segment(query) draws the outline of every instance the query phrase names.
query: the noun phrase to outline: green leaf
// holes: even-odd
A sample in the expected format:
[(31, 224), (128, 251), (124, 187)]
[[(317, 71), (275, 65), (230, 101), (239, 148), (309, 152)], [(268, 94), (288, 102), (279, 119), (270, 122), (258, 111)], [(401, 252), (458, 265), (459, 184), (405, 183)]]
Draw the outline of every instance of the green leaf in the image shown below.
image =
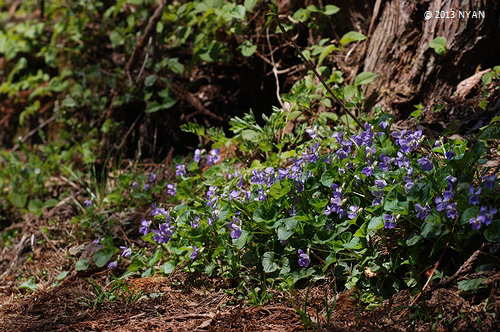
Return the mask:
[(113, 254), (113, 252), (112, 250), (108, 248), (104, 248), (95, 253), (94, 257), (94, 261), (97, 267), (103, 267), (111, 258)]
[(148, 75), (145, 79), (144, 83), (146, 87), (150, 87), (154, 85), (154, 84), (158, 78), (158, 76), (153, 74), (152, 75)]
[(175, 267), (175, 263), (171, 261), (167, 261), (163, 266), (163, 273), (167, 275), (168, 275), (174, 271)]
[(368, 225), (368, 230), (377, 230), (383, 228), (384, 224), (384, 221), (382, 216), (376, 216), (378, 217), (373, 217), (370, 221)]
[(495, 220), (485, 229), (484, 234), (485, 239), (490, 242), (500, 242), (500, 219), (496, 219), (498, 220)]
[(252, 41), (246, 40), (239, 46), (239, 48), (243, 56), (248, 57), (249, 57), (255, 53), (258, 47), (251, 42)]
[(334, 183), (336, 177), (334, 172), (330, 170), (326, 170), (322, 175), (320, 181), (324, 186), (329, 187)]
[(486, 278), (476, 278), (478, 279), (474, 279), (462, 280), (458, 282), (457, 283), (458, 289), (463, 292), (473, 292), (480, 288), (482, 283)]
[(46, 200), (43, 204), (44, 209), (45, 208), (48, 208), (55, 207), (58, 203), (59, 202), (55, 199), (50, 199)]
[(248, 242), (249, 236), (249, 232), (245, 230), (242, 230), (240, 237), (237, 239), (232, 239), (232, 242), (234, 246), (238, 249), (242, 249), (246, 244)]
[(28, 211), (38, 216), (40, 216), (42, 213), (43, 206), (41, 201), (37, 199), (33, 199), (35, 200), (30, 200), (28, 204)]
[(278, 238), (283, 241), (289, 239), (289, 238), (294, 232), (296, 228), (298, 221), (292, 217), (293, 218), (288, 218), (281, 220), (285, 222), (279, 227), (278, 228)]
[(340, 43), (343, 46), (349, 43), (356, 41), (361, 41), (366, 39), (366, 36), (361, 33), (355, 31), (351, 31), (347, 33), (341, 38)]
[(80, 260), (76, 262), (75, 267), (76, 270), (79, 271), (84, 271), (88, 269), (89, 265), (89, 259), (85, 258), (84, 259), (80, 259)]
[(446, 42), (447, 42), (445, 37), (439, 36), (434, 39), (429, 43), (429, 47), (433, 49), (438, 55), (444, 55), (446, 52)]
[(173, 72), (179, 75), (180, 75), (184, 74), (185, 68), (183, 64), (179, 62), (179, 59), (177, 58), (171, 58), (167, 60), (168, 69), (169, 69)]
[(329, 16), (327, 15), (332, 15), (338, 13), (340, 10), (340, 8), (334, 5), (326, 5), (324, 8), (323, 14)]
[(477, 139), (486, 140), (500, 139), (500, 124), (496, 124), (492, 125), (489, 125), (485, 128), (478, 134)]
[(326, 56), (330, 53), (335, 50), (339, 50), (339, 48), (337, 46), (333, 45), (330, 45), (323, 47), (321, 52), (318, 58), (318, 61), (317, 66), (320, 66)]
[(468, 224), (471, 218), (476, 217), (478, 216), (479, 212), (479, 208), (478, 206), (474, 206), (465, 210), (462, 214), (460, 218), (461, 223), (464, 224)]
[(28, 289), (32, 291), (35, 291), (37, 289), (37, 285), (32, 279), (26, 281), (19, 286), (19, 289)]
[(438, 237), (441, 233), (442, 224), (441, 224), (434, 222), (424, 222), (422, 226), (421, 235), (423, 237), (427, 239), (432, 239)]
[(112, 47), (115, 48), (118, 46), (122, 45), (124, 42), (124, 40), (120, 34), (115, 30), (114, 30), (110, 33), (109, 38), (112, 44)]
[(274, 252), (265, 252), (262, 259), (262, 263), (263, 269), (265, 273), (271, 273), (275, 271), (279, 268), (278, 264), (274, 262)]
[(65, 279), (69, 273), (69, 271), (62, 271), (56, 278), (57, 282), (58, 281)]
[(377, 75), (375, 73), (367, 72), (363, 72), (359, 74), (358, 74), (354, 80), (354, 86), (362, 85), (367, 84), (371, 82), (375, 79)]
[(292, 188), (293, 184), (287, 179), (274, 183), (270, 188), (270, 193), (274, 198), (279, 199), (284, 196), (285, 196), (289, 193)]
[(24, 208), (26, 204), (27, 199), (27, 195), (22, 193), (15, 192), (11, 192), (8, 196), (8, 198), (11, 204), (18, 208)]
[(252, 12), (257, 2), (257, 0), (245, 0), (244, 3), (244, 7), (247, 12)]

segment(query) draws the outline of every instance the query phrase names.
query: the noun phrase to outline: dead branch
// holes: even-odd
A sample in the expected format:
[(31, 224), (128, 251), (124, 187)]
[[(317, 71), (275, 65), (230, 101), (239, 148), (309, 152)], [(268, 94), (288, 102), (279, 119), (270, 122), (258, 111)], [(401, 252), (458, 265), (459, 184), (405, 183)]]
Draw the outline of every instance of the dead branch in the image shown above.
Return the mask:
[(133, 68), (138, 59), (139, 55), (142, 51), (146, 43), (153, 31), (157, 23), (160, 19), (164, 8), (168, 2), (165, 0), (160, 0), (158, 8), (156, 9), (149, 22), (141, 37), (140, 37), (135, 49), (129, 59), (125, 68), (125, 72), (130, 76), (130, 72)]

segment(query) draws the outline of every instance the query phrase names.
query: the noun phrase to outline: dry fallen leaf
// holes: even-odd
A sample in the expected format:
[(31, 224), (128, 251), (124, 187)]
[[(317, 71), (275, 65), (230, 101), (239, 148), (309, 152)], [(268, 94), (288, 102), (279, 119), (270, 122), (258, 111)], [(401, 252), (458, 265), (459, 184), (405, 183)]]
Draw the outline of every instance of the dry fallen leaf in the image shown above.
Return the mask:
[(460, 82), (457, 86), (455, 95), (456, 94), (457, 98), (463, 100), (480, 81), (483, 75), (491, 70), (492, 69), (488, 69), (481, 71)]

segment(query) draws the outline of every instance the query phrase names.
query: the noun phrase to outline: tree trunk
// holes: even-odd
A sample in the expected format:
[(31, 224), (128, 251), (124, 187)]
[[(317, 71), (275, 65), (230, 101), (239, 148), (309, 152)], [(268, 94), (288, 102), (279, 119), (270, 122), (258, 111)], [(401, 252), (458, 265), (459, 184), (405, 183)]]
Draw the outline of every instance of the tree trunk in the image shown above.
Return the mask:
[[(374, 10), (365, 47), (359, 51), (358, 57), (363, 65), (357, 70), (373, 72), (378, 75), (374, 83), (367, 86), (365, 93), (366, 100), (365, 109), (369, 110), (375, 105), (380, 105), (386, 111), (395, 111), (405, 118), (414, 108), (414, 104), (422, 103), (427, 106), (433, 101), (452, 96), (459, 82), (473, 75), (476, 70), (489, 68), (500, 64), (499, 3), (493, 0), (472, 0), (468, 1), (450, 0), (395, 0), (384, 2), (377, 0), (373, 7), (381, 6), (379, 10)], [(438, 55), (428, 44), (439, 35), (446, 38), (446, 54)], [(484, 14), (484, 18), (462, 18), (458, 16), (466, 13), (480, 15)], [(436, 15), (452, 16), (452, 10), (456, 18), (436, 18)], [(430, 19), (423, 18), (427, 10), (432, 14)]]

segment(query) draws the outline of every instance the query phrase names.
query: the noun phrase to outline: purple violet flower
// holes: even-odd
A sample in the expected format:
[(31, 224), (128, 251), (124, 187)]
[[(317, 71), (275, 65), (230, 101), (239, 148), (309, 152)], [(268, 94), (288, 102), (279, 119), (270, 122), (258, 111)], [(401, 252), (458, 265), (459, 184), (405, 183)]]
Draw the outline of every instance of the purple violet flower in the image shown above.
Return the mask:
[(307, 267), (310, 263), (310, 259), (308, 255), (302, 250), (300, 249), (298, 249), (299, 258), (298, 261), (299, 266), (303, 267)]
[(495, 175), (493, 174), (490, 176), (481, 176), (481, 180), (483, 181), (483, 187), (486, 189), (493, 189), (495, 182)]
[(221, 159), (220, 153), (220, 149), (218, 148), (216, 149), (210, 150), (207, 157), (207, 165), (210, 166), (217, 164)]
[(357, 217), (357, 215), (359, 208), (358, 206), (350, 206), (349, 209), (348, 217), (349, 219), (353, 219)]
[(316, 138), (318, 135), (317, 131), (318, 125), (316, 125), (311, 129), (312, 128), (307, 128), (306, 131), (309, 135), (311, 138), (312, 139)]
[(394, 214), (390, 215), (388, 214), (384, 214), (383, 219), (385, 220), (384, 224), (384, 228), (388, 229), (392, 229), (395, 228), (396, 224), (396, 220)]
[(195, 162), (199, 162), (201, 159), (201, 151), (200, 149), (196, 149), (194, 152), (194, 156), (193, 158)]
[(448, 203), (446, 206), (446, 216), (450, 219), (454, 219), (458, 217), (457, 204), (455, 203)]
[(125, 258), (131, 257), (130, 256), (132, 252), (132, 249), (130, 248), (128, 248), (124, 246), (120, 246), (120, 249), (124, 251), (122, 252), (121, 256)]
[(193, 251), (190, 256), (191, 260), (192, 260), (196, 259), (198, 252), (199, 249), (198, 249), (196, 245), (194, 245), (193, 250)]
[(469, 189), (469, 197), (468, 202), (473, 205), (479, 205), (480, 201), (480, 196), (482, 189), (483, 188), (479, 188), (476, 190), (475, 191), (473, 186), (470, 186)]
[(368, 166), (363, 168), (362, 173), (363, 174), (368, 177), (372, 175), (373, 175), (374, 170), (373, 166)]
[(416, 202), (415, 207), (417, 211), (417, 218), (424, 220), (431, 211), (431, 207), (428, 204), (424, 207), (421, 205), (417, 203)]
[(149, 227), (151, 223), (152, 222), (143, 218), (141, 221), (141, 226), (139, 230), (139, 233), (143, 235), (145, 235), (149, 233)]
[(427, 171), (431, 171), (433, 169), (433, 165), (431, 161), (431, 160), (427, 159), (429, 158), (424, 157), (419, 159), (418, 160), (417, 162), (421, 165), (422, 169), (422, 170)]
[(131, 185), (133, 189), (138, 189), (138, 184), (135, 180)]
[(382, 189), (386, 187), (387, 186), (387, 182), (384, 180), (375, 180), (374, 182), (378, 189)]
[(385, 120), (387, 121), (383, 121), (379, 123), (379, 125), (383, 130), (387, 129), (387, 128), (389, 125), (389, 121)]
[(91, 206), (92, 206), (92, 202), (88, 199), (87, 198), (84, 202), (84, 204), (87, 208)]
[(115, 269), (117, 266), (118, 265), (116, 261), (112, 261), (108, 264), (107, 268), (110, 269)]
[(167, 194), (173, 196), (175, 196), (177, 192), (176, 189), (176, 185), (175, 183), (173, 184), (168, 184), (167, 187)]
[(148, 183), (144, 184), (143, 189), (144, 190), (146, 191), (150, 189), (150, 185), (151, 184)]
[(149, 175), (148, 180), (149, 183), (155, 182), (157, 178), (155, 174), (156, 173), (151, 172)]
[(445, 152), (445, 156), (447, 160), (451, 160), (454, 156), (455, 155), (453, 151), (450, 150), (450, 151)]
[(176, 176), (182, 176), (186, 175), (186, 171), (185, 166), (184, 164), (176, 164)]

